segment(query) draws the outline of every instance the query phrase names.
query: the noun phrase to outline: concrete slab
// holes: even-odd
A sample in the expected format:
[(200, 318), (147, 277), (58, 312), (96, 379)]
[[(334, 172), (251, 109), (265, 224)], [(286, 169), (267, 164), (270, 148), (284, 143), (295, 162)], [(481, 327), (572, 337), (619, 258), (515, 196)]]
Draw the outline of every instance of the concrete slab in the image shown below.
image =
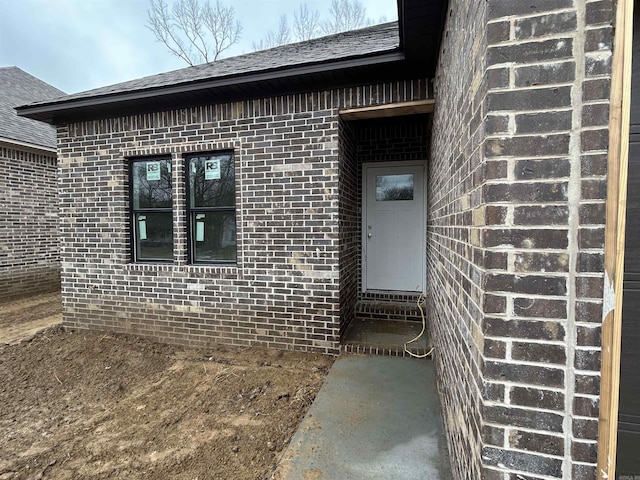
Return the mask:
[(417, 480), (447, 480), (451, 478), (436, 389), (432, 361), (398, 357), (354, 356), (339, 358), (334, 364), (324, 384), (286, 452), (275, 476), (279, 480), (329, 480), (386, 480), (390, 479)]
[(427, 332), (422, 332), (422, 322), (415, 322), (395, 320), (367, 319), (354, 319), (347, 329), (341, 341), (343, 351), (398, 356), (408, 356), (404, 350), (405, 344), (419, 336), (414, 342), (408, 344), (407, 348), (414, 354), (423, 355), (430, 350)]

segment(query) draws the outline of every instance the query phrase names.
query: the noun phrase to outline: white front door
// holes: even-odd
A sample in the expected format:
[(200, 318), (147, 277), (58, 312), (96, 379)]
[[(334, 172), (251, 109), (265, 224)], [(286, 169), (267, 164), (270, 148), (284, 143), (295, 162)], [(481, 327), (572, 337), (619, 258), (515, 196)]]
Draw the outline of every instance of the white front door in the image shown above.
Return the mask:
[(413, 162), (392, 163), (364, 165), (363, 200), (364, 209), (363, 220), (363, 290), (374, 290), (419, 292), (424, 290), (426, 262), (425, 183), (425, 165)]

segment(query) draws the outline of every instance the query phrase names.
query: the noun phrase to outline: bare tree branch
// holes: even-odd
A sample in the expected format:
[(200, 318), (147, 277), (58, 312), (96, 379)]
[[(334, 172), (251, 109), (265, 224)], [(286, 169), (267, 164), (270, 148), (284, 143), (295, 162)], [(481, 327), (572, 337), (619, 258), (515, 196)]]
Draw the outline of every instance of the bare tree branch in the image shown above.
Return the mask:
[(210, 62), (210, 49), (205, 39), (206, 33), (203, 29), (203, 11), (204, 7), (200, 6), (198, 0), (186, 0), (188, 5), (187, 13), (188, 13), (187, 17), (189, 20), (190, 31), (192, 32), (193, 38), (192, 42), (194, 46), (200, 53), (203, 57), (205, 62)]
[(321, 29), (326, 34), (332, 34), (355, 29), (365, 26), (373, 22), (366, 17), (366, 9), (360, 0), (332, 0), (329, 10), (330, 18), (321, 24)]
[(288, 22), (287, 14), (281, 15), (277, 31), (269, 31), (269, 33), (258, 42), (253, 42), (253, 46), (254, 50), (261, 50), (291, 43), (291, 31)]
[[(202, 58), (205, 62), (208, 61), (207, 46), (202, 37), (202, 22), (201, 18), (200, 7), (197, 0), (184, 0), (174, 3), (173, 8), (173, 17), (177, 26), (184, 34), (188, 41), (189, 49), (189, 55), (192, 59), (198, 57)], [(191, 48), (195, 48), (197, 53), (193, 52)]]
[[(222, 5), (219, 0), (213, 3), (209, 0), (150, 0), (147, 26), (154, 34), (156, 40), (163, 43), (172, 54), (182, 59), (189, 65), (218, 60), (223, 52), (239, 41), (243, 28), (236, 18), (234, 7)], [(289, 43), (293, 40), (306, 41), (323, 34), (332, 34), (374, 24), (374, 21), (366, 16), (366, 8), (361, 0), (332, 0), (329, 6), (329, 18), (322, 22), (319, 10), (311, 10), (307, 4), (301, 3), (293, 14), (293, 30), (290, 26), (287, 15), (281, 15), (277, 30), (271, 31), (257, 43), (253, 41), (253, 49), (259, 50)], [(387, 18), (380, 18), (381, 23)]]
[[(360, 0), (332, 0), (329, 9), (329, 18), (322, 23), (319, 10), (311, 10), (306, 3), (300, 4), (294, 12), (293, 37), (296, 41), (305, 41), (317, 37), (322, 34), (332, 34), (374, 24), (373, 20), (366, 16), (366, 9)], [(288, 43), (291, 41), (291, 30), (288, 26), (287, 16), (283, 15), (280, 19), (278, 31), (271, 31), (258, 42), (253, 42), (253, 50), (260, 50)]]
[(221, 53), (229, 48), (239, 40), (242, 31), (242, 27), (239, 21), (235, 19), (235, 11), (233, 7), (226, 7), (220, 4), (219, 0), (217, 0), (213, 8), (208, 1), (204, 7), (204, 22), (212, 37), (214, 44), (214, 56), (212, 61), (217, 61)]
[(293, 34), (297, 41), (304, 41), (309, 40), (318, 36), (320, 27), (320, 13), (318, 10), (310, 11), (307, 4), (301, 4), (294, 12), (294, 17)]
[(192, 61), (188, 51), (185, 47), (176, 30), (172, 17), (164, 0), (151, 0), (151, 7), (148, 11), (148, 28), (154, 33), (156, 40), (165, 44), (171, 53), (183, 59), (187, 64), (191, 65), (195, 64)]
[(208, 0), (174, 0), (173, 6), (170, 11), (165, 0), (150, 0), (150, 8), (148, 12), (148, 28), (154, 33), (156, 40), (163, 43), (171, 53), (181, 58), (189, 65), (218, 60), (220, 54), (238, 41), (242, 30), (240, 23), (235, 18), (235, 12), (233, 7), (224, 7), (217, 0), (213, 8)]
[(287, 15), (281, 15), (278, 29), (276, 39), (280, 45), (291, 43), (291, 30), (288, 23)]

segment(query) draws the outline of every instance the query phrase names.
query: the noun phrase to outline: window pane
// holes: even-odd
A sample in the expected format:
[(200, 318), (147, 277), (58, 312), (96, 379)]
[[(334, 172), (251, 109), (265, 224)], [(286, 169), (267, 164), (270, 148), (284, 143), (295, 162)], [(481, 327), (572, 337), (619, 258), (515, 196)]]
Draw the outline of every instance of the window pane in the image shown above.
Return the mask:
[(136, 161), (132, 163), (133, 181), (133, 209), (150, 208), (172, 208), (172, 186), (170, 166), (170, 159), (155, 159), (147, 161)]
[(196, 262), (232, 261), (236, 261), (236, 233), (235, 212), (231, 211), (222, 211), (220, 212), (192, 213), (192, 236), (194, 248), (194, 257)]
[(137, 260), (173, 260), (173, 231), (172, 212), (165, 212), (157, 213), (139, 213), (135, 214), (135, 223), (134, 227), (135, 231), (136, 255)]
[(189, 160), (190, 194), (190, 207), (235, 207), (235, 183), (234, 160), (232, 154), (217, 154), (192, 157)]
[(376, 201), (413, 200), (414, 186), (414, 174), (402, 174), (400, 175), (385, 175), (376, 177)]

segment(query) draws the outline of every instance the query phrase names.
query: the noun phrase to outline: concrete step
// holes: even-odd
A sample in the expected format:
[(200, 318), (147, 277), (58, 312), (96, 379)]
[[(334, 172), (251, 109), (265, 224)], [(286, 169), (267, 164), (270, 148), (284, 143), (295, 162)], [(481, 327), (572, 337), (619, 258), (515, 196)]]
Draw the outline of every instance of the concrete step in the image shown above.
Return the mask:
[(404, 301), (365, 299), (357, 302), (355, 310), (355, 318), (361, 320), (396, 320), (414, 322), (421, 322), (422, 320), (420, 312), (417, 305), (417, 301)]
[[(356, 318), (351, 323), (343, 336), (341, 348), (342, 353), (390, 356), (409, 356), (413, 355), (424, 356), (429, 352), (431, 344), (426, 329), (418, 340), (407, 344), (421, 333), (423, 322), (379, 319), (360, 319)], [(405, 351), (405, 343), (407, 348)]]

